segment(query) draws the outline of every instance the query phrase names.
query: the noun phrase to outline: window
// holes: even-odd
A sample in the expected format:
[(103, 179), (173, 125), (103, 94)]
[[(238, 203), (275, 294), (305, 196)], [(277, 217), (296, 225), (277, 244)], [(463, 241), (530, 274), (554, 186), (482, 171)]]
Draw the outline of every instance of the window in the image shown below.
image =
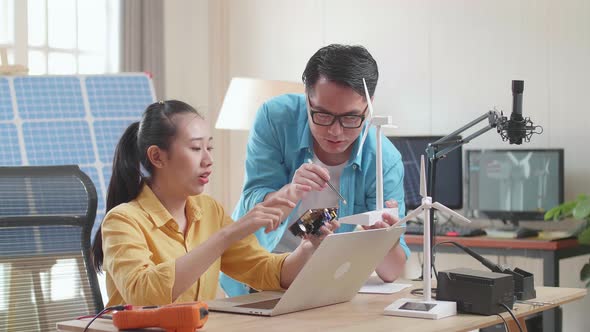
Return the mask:
[[(29, 69), (29, 74), (97, 74), (119, 72), (119, 48), (120, 34), (119, 30), (120, 8), (120, 0), (0, 0), (0, 48), (7, 49), (9, 63), (26, 65)], [(62, 274), (73, 274), (74, 270), (64, 262), (59, 262), (51, 270), (51, 274), (43, 277), (51, 285), (50, 294), (53, 301), (72, 297), (71, 290), (76, 280), (59, 281), (53, 277)], [(8, 278), (11, 269), (9, 264), (0, 263), (0, 317), (6, 312), (8, 300), (7, 288)]]
[(9, 63), (13, 63), (14, 59), (14, 46), (15, 42), (14, 21), (14, 0), (0, 0), (0, 48), (6, 48), (8, 51), (8, 57)]
[(29, 67), (29, 74), (96, 74), (117, 72), (119, 68), (119, 17), (120, 13), (118, 0), (0, 0), (0, 46), (8, 49), (10, 63), (24, 64)]

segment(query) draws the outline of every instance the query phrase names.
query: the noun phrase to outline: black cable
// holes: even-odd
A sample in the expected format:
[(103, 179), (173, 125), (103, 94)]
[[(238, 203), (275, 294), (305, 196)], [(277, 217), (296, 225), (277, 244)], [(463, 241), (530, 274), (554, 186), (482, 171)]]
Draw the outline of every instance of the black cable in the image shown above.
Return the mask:
[(502, 303), (498, 303), (499, 305), (503, 307), (507, 310), (514, 320), (518, 327), (521, 332), (523, 331), (522, 326), (521, 327), (520, 323), (516, 317), (513, 312), (506, 304)]
[(502, 319), (505, 329), (506, 332), (509, 332), (508, 326), (506, 321), (502, 315), (498, 314), (495, 315), (499, 316)]
[(493, 272), (501, 272), (500, 267), (486, 259), (482, 256), (475, 252), (469, 248), (462, 245), (454, 241), (444, 241), (436, 244), (432, 247), (433, 257), (432, 265), (434, 266), (436, 257), (435, 253), (436, 253), (434, 249), (439, 245), (444, 244), (452, 244), (466, 253), (477, 260)]
[[(416, 288), (411, 291), (410, 294), (416, 296), (423, 296), (423, 288)], [(431, 288), (431, 294), (435, 296), (433, 297), (436, 297), (437, 289), (435, 288)]]
[(118, 305), (120, 306), (115, 306), (107, 307), (105, 308), (93, 317), (86, 326), (83, 331), (83, 332), (87, 332), (87, 331), (90, 326), (96, 319), (100, 317), (107, 312), (115, 310), (125, 310), (127, 306), (123, 305)]
[[(432, 268), (434, 272), (435, 277), (438, 284), (438, 276), (437, 271), (433, 262), (432, 263)], [(434, 257), (434, 254), (433, 255)]]
[(452, 244), (461, 249), (463, 249), (463, 246), (458, 243), (454, 241), (443, 241), (436, 244), (432, 247), (433, 252), (436, 247), (442, 244)]

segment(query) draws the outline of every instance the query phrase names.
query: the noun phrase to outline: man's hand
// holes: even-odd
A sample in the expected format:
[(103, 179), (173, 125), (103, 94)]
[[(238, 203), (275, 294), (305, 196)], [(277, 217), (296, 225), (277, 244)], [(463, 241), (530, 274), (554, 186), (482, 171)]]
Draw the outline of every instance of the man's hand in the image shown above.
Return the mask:
[(330, 177), (328, 170), (318, 165), (307, 163), (303, 163), (296, 171), (291, 182), (287, 187), (288, 198), (293, 201), (300, 201), (309, 191), (322, 191), (327, 185), (327, 181), (329, 181)]
[[(400, 246), (398, 241), (389, 251), (381, 263), (377, 267), (375, 271), (380, 278), (385, 282), (392, 282), (398, 278), (403, 271), (406, 261), (406, 256), (402, 247)], [(382, 213), (382, 220), (369, 227), (362, 226), (365, 230), (383, 228), (389, 227), (395, 224), (400, 220), (398, 215), (392, 215), (388, 213)], [(385, 202), (386, 208), (393, 208), (398, 207), (398, 202), (392, 199)]]

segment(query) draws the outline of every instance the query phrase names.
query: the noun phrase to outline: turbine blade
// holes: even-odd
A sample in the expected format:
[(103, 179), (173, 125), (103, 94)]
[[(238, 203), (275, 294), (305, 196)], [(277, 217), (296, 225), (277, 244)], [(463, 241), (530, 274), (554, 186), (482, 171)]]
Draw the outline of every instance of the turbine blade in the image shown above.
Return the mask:
[(357, 156), (360, 155), (363, 146), (370, 129), (370, 127), (372, 123), (373, 113), (373, 109), (370, 97), (366, 83), (365, 79), (363, 77), (363, 82), (366, 100), (367, 100), (369, 111), (369, 116), (367, 120), (366, 119), (365, 132), (361, 140), (357, 154)]
[(462, 221), (467, 223), (471, 223), (471, 220), (468, 219), (460, 214), (445, 206), (440, 203), (436, 202), (431, 205), (438, 210), (442, 211), (461, 220)]
[(371, 123), (370, 119), (367, 123), (364, 134), (363, 135), (361, 139), (361, 140), (357, 154), (357, 156), (361, 154), (363, 146), (366, 139), (370, 130)]
[(365, 94), (366, 99), (368, 104), (369, 112), (369, 118), (372, 119), (374, 112), (373, 113), (373, 108), (370, 96), (366, 83), (365, 79), (363, 77), (363, 82)]
[(421, 155), (421, 159), (420, 178), (420, 194), (422, 197), (426, 197), (427, 196), (426, 181), (425, 170), (425, 166), (424, 155)]
[(391, 227), (404, 225), (407, 221), (412, 220), (413, 220), (422, 213), (425, 207), (423, 207), (422, 205), (418, 207), (411, 212), (406, 215), (406, 216), (396, 223), (392, 225), (393, 226)]

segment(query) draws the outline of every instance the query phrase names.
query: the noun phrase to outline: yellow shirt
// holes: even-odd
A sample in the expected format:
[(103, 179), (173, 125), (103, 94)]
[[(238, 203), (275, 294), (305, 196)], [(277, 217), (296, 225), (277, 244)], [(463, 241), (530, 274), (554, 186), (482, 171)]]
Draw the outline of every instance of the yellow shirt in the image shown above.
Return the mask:
[[(106, 283), (109, 300), (107, 306), (122, 304), (145, 305), (160, 305), (172, 303), (172, 290), (175, 278), (175, 261), (203, 242), (223, 227), (230, 225), (233, 221), (216, 201), (207, 195), (189, 196), (186, 206), (187, 226), (185, 235), (178, 231), (178, 226), (170, 214), (148, 186), (144, 185), (138, 197), (130, 202), (119, 205), (111, 210), (104, 219), (102, 226), (104, 261), (103, 267), (106, 274)], [(254, 235), (250, 235), (230, 246), (206, 271), (194, 284), (176, 299), (177, 303), (214, 299), (217, 289), (220, 270), (235, 279), (245, 283), (256, 289), (275, 290), (280, 289), (280, 273), (284, 260), (288, 254), (277, 255), (270, 253), (261, 247)]]

